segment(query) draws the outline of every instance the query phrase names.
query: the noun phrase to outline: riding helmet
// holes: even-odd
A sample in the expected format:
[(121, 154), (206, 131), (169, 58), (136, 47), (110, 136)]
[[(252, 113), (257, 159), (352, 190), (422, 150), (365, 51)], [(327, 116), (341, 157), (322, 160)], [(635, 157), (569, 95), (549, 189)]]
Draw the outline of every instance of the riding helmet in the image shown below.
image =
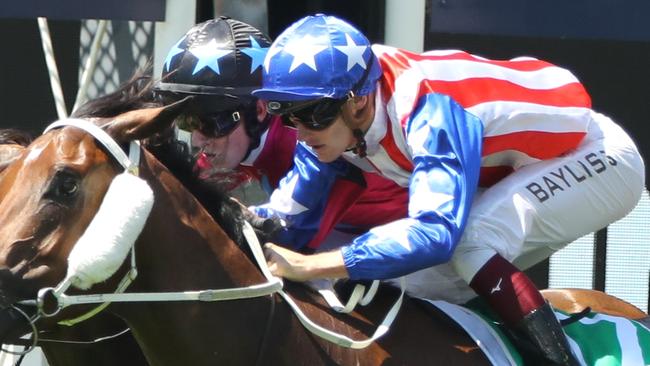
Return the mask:
[(264, 34), (254, 27), (243, 22), (222, 16), (196, 25), (189, 30), (170, 50), (165, 60), (160, 81), (156, 87), (156, 91), (162, 94), (170, 94), (224, 97), (234, 102), (252, 99), (251, 91), (260, 87), (263, 61), (271, 42)]
[(272, 101), (295, 101), (325, 98), (341, 99), (351, 95), (366, 95), (375, 89), (377, 81), (381, 75), (381, 68), (372, 50), (369, 40), (356, 28), (347, 22), (334, 16), (317, 15), (302, 18), (281, 33), (272, 45), (265, 61), (263, 77), (263, 87), (253, 92), (256, 97)]

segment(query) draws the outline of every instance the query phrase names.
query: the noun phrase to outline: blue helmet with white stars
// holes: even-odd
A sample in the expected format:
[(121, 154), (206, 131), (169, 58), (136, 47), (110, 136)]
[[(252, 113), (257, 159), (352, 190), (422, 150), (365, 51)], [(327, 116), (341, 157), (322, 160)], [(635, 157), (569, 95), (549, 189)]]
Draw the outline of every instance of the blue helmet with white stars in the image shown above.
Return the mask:
[(262, 68), (264, 57), (271, 43), (269, 39), (256, 28), (243, 22), (225, 17), (220, 17), (196, 25), (189, 30), (170, 50), (164, 62), (161, 80), (155, 88), (158, 93), (183, 97), (190, 95), (205, 96), (207, 100), (213, 97), (221, 97), (225, 100), (238, 101), (253, 99), (251, 92), (261, 86)]
[(354, 95), (365, 95), (373, 91), (381, 74), (381, 68), (373, 53), (368, 39), (356, 28), (340, 18), (319, 14), (312, 16), (308, 16), (296, 22), (284, 31), (271, 46), (264, 62), (263, 87), (253, 92), (255, 96), (266, 100), (293, 101), (326, 98), (340, 99), (349, 96), (351, 91)]

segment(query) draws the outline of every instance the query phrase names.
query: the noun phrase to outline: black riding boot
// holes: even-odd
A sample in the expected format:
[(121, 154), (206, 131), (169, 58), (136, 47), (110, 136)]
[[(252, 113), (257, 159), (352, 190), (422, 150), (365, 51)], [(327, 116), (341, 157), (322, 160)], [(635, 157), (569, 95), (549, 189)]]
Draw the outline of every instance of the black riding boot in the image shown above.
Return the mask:
[(548, 362), (539, 362), (539, 364), (553, 364), (567, 366), (579, 366), (580, 364), (572, 352), (561, 326), (549, 304), (545, 304), (531, 313), (524, 317), (516, 327), (517, 334), (526, 338), (526, 341), (530, 342), (537, 352), (541, 353), (540, 356), (548, 360)]

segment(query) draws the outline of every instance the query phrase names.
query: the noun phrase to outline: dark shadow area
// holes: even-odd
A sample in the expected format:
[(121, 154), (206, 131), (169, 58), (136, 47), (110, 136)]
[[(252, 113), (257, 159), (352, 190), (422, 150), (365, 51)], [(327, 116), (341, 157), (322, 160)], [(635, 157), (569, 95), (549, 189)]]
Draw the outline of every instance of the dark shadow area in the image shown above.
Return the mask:
[[(48, 71), (41, 43), (37, 19), (20, 20), (0, 19), (0, 42), (3, 46), (3, 55), (0, 59), (0, 127), (9, 127), (25, 129), (34, 134), (40, 134), (47, 123), (58, 119), (49, 81)], [(56, 61), (68, 112), (72, 108), (78, 86), (80, 21), (48, 21)]]

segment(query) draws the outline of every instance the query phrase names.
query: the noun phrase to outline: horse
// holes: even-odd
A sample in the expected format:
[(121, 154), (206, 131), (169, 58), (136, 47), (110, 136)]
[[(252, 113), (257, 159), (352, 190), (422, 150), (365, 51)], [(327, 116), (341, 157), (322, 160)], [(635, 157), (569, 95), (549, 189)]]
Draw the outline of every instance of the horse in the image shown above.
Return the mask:
[[(128, 324), (150, 363), (157, 365), (178, 364), (213, 364), (219, 362), (230, 364), (405, 364), (438, 363), (461, 365), (479, 365), (490, 363), (470, 338), (442, 313), (431, 313), (417, 302), (407, 299), (389, 333), (365, 349), (355, 350), (337, 346), (308, 333), (284, 301), (276, 295), (214, 303), (169, 302), (113, 303), (105, 310), (122, 318)], [(121, 170), (93, 137), (75, 127), (65, 127), (40, 136), (4, 170), (0, 185), (0, 303), (6, 309), (24, 299), (34, 299), (41, 288), (55, 286), (65, 278), (68, 257), (82, 233), (89, 224), (112, 180)], [(247, 286), (262, 283), (265, 279), (235, 235), (229, 235), (225, 230), (237, 230), (215, 220), (174, 175), (151, 154), (145, 151), (139, 169), (141, 177), (148, 182), (156, 198), (151, 213), (135, 243), (139, 276), (129, 287), (128, 292), (163, 292)], [(331, 313), (323, 302), (306, 288), (286, 283), (304, 313), (317, 323), (352, 337), (368, 336), (395, 294), (390, 288), (382, 288), (376, 300), (362, 311), (346, 315)], [(93, 123), (104, 128), (119, 143), (148, 137), (165, 129), (183, 109), (185, 101), (171, 106), (135, 110), (112, 117), (94, 118)], [(89, 293), (111, 293), (129, 268), (127, 261), (106, 281), (92, 284)], [(53, 317), (36, 320), (35, 326), (45, 330), (59, 320), (74, 317), (87, 311), (84, 306), (68, 307)], [(213, 204), (227, 206), (229, 202), (217, 198)]]

